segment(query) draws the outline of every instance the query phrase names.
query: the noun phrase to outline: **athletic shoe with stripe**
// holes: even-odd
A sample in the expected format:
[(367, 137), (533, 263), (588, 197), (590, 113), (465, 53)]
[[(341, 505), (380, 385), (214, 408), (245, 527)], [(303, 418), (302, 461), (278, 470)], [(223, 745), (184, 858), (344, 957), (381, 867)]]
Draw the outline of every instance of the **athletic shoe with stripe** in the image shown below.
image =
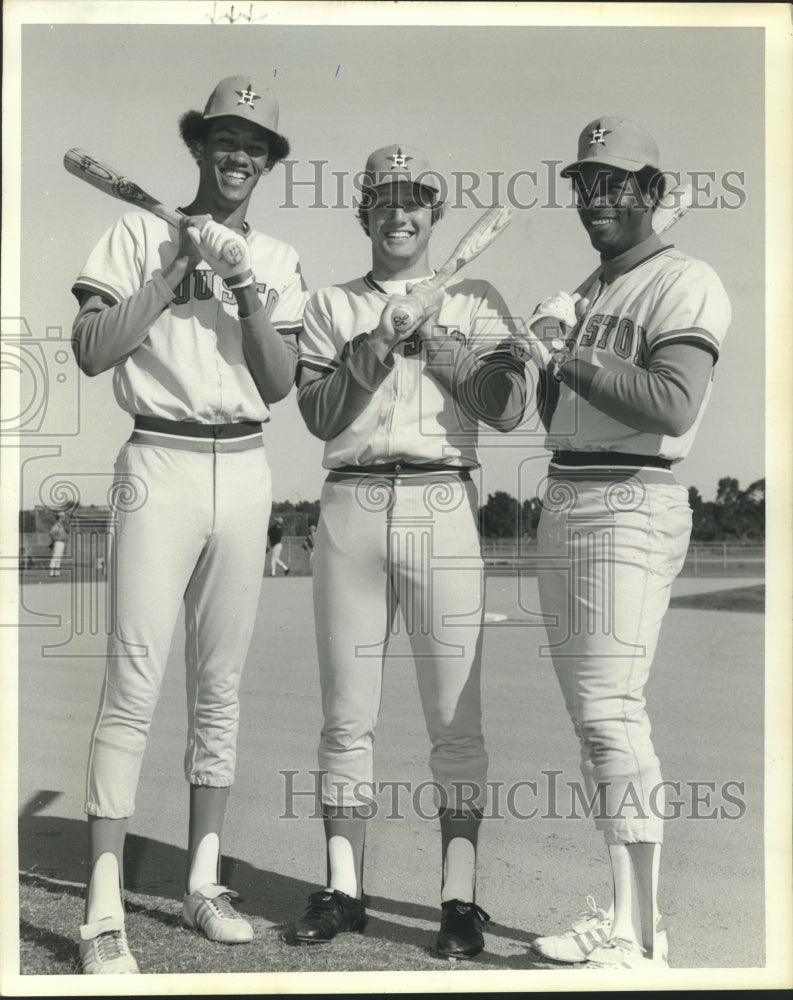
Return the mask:
[(612, 923), (612, 919), (609, 913), (597, 906), (592, 896), (587, 896), (586, 901), (588, 909), (580, 913), (571, 930), (559, 935), (538, 937), (531, 942), (530, 946), (536, 953), (545, 958), (560, 962), (571, 963), (585, 962), (594, 949), (609, 939)]
[(238, 897), (237, 893), (223, 886), (215, 884), (207, 884), (189, 895), (185, 895), (183, 902), (182, 921), (189, 928), (198, 930), (210, 940), (228, 944), (247, 943), (253, 939), (253, 927), (234, 910), (230, 899)]
[(668, 968), (668, 945), (665, 931), (656, 932), (656, 950), (658, 954), (651, 959), (636, 941), (623, 938), (611, 938), (592, 951), (583, 967), (585, 969), (649, 969)]
[(80, 927), (79, 955), (83, 974), (139, 974), (138, 966), (128, 947), (123, 918), (108, 917)]

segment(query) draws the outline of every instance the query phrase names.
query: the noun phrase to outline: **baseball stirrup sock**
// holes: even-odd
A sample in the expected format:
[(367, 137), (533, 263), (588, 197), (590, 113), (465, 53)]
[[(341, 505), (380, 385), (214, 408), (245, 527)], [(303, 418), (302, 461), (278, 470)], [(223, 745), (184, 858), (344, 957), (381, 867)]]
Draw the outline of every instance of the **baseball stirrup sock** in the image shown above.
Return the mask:
[(355, 898), (362, 896), (363, 869), (366, 822), (354, 807), (325, 807), (324, 823), (326, 842), (327, 876), (327, 887), (344, 893)]
[(441, 808), (439, 815), (441, 830), (442, 858), (442, 877), (441, 900), (445, 902), (456, 898), (470, 903), (475, 901), (476, 873), (476, 856), (479, 828), (481, 824), (481, 814), (465, 811), (455, 811)]
[(227, 802), (230, 791), (229, 787), (201, 786), (190, 784), (190, 793), (188, 852), (188, 869), (186, 889), (189, 894), (209, 883), (220, 883), (220, 841)]
[(661, 843), (633, 843), (626, 846), (632, 864), (634, 879), (637, 889), (639, 908), (640, 943), (645, 950), (647, 958), (655, 957), (656, 936), (662, 925), (658, 909), (657, 892), (661, 850)]
[(92, 923), (108, 915), (123, 916), (123, 856), (128, 823), (127, 818), (113, 819), (104, 817), (88, 816), (89, 857), (89, 880), (87, 888), (85, 909), (86, 923)]

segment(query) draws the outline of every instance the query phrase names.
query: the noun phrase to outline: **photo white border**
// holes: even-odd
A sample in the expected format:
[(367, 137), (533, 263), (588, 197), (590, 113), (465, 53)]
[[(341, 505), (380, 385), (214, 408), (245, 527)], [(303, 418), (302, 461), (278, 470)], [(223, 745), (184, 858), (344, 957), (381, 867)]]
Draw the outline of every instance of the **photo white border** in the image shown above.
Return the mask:
[[(793, 462), (791, 396), (791, 276), (793, 272), (793, 46), (790, 4), (610, 3), (303, 3), (154, 2), (5, 0), (4, 16), (2, 316), (19, 315), (21, 206), (19, 197), (23, 165), (11, 153), (21, 147), (21, 28), (28, 23), (126, 24), (208, 24), (210, 14), (252, 12), (252, 24), (404, 25), (629, 26), (704, 27), (762, 27), (766, 29), (766, 351), (767, 512), (766, 671), (766, 768), (765, 819), (767, 968), (761, 969), (664, 970), (663, 974), (588, 974), (586, 991), (658, 989), (773, 989), (793, 986), (793, 909), (791, 851), (791, 692), (791, 603)], [(142, 975), (137, 977), (19, 976), (17, 836), (16, 827), (17, 694), (16, 677), (8, 663), (16, 663), (16, 636), (2, 636), (3, 750), (2, 801), (6, 803), (1, 827), (0, 992), (4, 996), (109, 995), (139, 995), (406, 992), (525, 992), (529, 980), (533, 991), (584, 991), (579, 971), (376, 973), (269, 973), (238, 975)], [(12, 446), (0, 449), (0, 553), (18, 553), (18, 455)], [(14, 615), (17, 574), (0, 574), (3, 614)], [(2, 412), (16, 413), (14, 385), (3, 379)]]

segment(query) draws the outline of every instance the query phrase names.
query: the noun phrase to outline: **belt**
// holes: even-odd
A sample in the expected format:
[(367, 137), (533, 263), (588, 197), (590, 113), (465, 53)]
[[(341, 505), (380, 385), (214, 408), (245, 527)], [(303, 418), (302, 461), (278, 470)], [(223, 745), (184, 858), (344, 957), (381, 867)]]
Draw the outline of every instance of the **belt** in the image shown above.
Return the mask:
[(464, 481), (470, 481), (470, 469), (466, 467), (452, 466), (439, 463), (420, 463), (396, 462), (365, 466), (349, 465), (342, 466), (331, 470), (327, 478), (332, 482), (339, 482), (352, 477), (375, 477), (394, 478), (409, 477), (412, 481), (419, 477), (427, 477), (436, 478), (440, 475), (452, 475)]
[(130, 440), (134, 443), (156, 445), (183, 450), (204, 452), (221, 451), (242, 451), (263, 446), (262, 427), (260, 422), (247, 421), (219, 424), (208, 424), (189, 421), (176, 421), (165, 418), (136, 415), (134, 421), (134, 429)]
[(593, 452), (555, 451), (551, 460), (554, 465), (577, 466), (603, 466), (614, 467), (619, 466), (640, 467), (647, 466), (671, 470), (672, 464), (671, 460), (662, 457), (618, 452), (603, 451)]

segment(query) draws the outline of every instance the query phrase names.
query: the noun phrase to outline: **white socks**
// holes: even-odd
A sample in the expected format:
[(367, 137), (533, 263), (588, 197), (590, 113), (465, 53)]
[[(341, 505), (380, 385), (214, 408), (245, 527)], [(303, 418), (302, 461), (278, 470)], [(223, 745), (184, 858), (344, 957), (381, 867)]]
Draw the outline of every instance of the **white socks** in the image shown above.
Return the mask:
[(116, 855), (110, 851), (101, 855), (94, 864), (89, 883), (86, 910), (86, 923), (90, 924), (107, 917), (113, 917), (124, 921), (124, 911), (120, 887), (120, 874)]
[(359, 894), (355, 859), (352, 845), (346, 837), (335, 835), (329, 838), (327, 846), (331, 877), (329, 889), (343, 892), (356, 899)]
[(652, 948), (658, 916), (657, 890), (661, 848), (660, 844), (607, 845), (612, 868), (614, 889), (614, 918), (611, 933), (611, 937), (620, 937), (635, 941), (644, 948)]
[(446, 850), (444, 861), (443, 881), (441, 893), (441, 901), (446, 902), (453, 899), (458, 899), (464, 902), (474, 902), (476, 853), (474, 846), (469, 839), (462, 837), (454, 837), (450, 841)]
[(218, 869), (220, 846), (219, 836), (215, 833), (209, 833), (204, 836), (200, 842), (192, 860), (187, 889), (188, 895), (208, 884), (216, 884), (219, 878)]

